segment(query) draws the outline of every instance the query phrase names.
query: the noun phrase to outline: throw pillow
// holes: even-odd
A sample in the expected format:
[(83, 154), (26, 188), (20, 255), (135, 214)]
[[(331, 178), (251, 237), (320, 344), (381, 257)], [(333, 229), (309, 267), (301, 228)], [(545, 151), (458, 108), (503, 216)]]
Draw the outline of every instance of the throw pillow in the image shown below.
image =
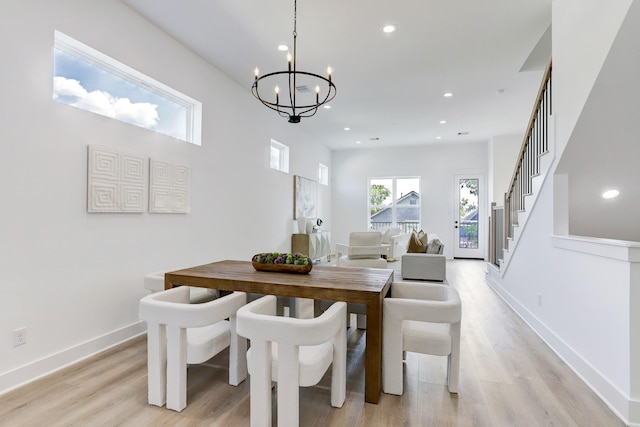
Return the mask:
[(425, 253), (427, 249), (427, 234), (421, 230), (417, 233), (413, 231), (408, 243), (407, 253)]
[(431, 254), (440, 254), (441, 248), (443, 245), (441, 241), (437, 238), (434, 238), (427, 246), (427, 248), (426, 253)]

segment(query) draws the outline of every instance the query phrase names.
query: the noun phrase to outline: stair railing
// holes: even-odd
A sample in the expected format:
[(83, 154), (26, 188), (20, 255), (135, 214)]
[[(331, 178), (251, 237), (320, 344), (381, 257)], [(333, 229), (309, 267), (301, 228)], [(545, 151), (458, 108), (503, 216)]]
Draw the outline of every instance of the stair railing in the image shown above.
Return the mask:
[(525, 196), (531, 194), (532, 188), (532, 178), (539, 174), (539, 157), (548, 152), (549, 130), (549, 117), (552, 113), (552, 64), (550, 60), (543, 78), (529, 123), (508, 190), (504, 198), (504, 248), (508, 247), (508, 238), (513, 238), (514, 226), (518, 224), (518, 212), (524, 210), (524, 204)]

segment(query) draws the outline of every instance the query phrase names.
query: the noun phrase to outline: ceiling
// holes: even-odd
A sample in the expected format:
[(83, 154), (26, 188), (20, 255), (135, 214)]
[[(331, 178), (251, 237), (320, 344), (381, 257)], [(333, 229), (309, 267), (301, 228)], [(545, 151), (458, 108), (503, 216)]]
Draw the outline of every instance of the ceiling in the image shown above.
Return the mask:
[[(551, 0), (448, 0), (444, 1), (420, 0), (385, 1), (381, 0), (299, 0), (297, 7), (297, 69), (324, 75), (329, 64), (333, 70), (333, 81), (338, 89), (330, 110), (320, 109), (316, 115), (297, 124), (333, 150), (345, 149), (485, 141), (494, 136), (523, 134), (550, 54)], [(264, 73), (286, 69), (286, 54), (277, 50), (279, 44), (293, 44), (293, 0), (121, 0), (153, 23), (211, 63), (249, 92), (256, 66)], [(382, 26), (395, 23), (399, 30), (390, 34), (382, 33)], [(276, 120), (286, 120), (265, 107), (264, 111)], [(445, 99), (444, 92), (450, 92), (454, 95)]]

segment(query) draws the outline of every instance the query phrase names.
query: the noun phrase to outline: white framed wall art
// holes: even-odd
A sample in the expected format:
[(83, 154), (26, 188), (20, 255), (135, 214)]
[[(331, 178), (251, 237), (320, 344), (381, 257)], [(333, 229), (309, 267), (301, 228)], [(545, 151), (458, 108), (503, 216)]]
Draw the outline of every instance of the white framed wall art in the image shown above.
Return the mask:
[(145, 211), (146, 188), (145, 181), (145, 158), (134, 154), (121, 152), (108, 147), (88, 145), (87, 202), (87, 211), (91, 213), (103, 212), (124, 213), (140, 213)]
[(190, 169), (188, 166), (156, 159), (150, 159), (149, 207), (149, 213), (190, 213)]

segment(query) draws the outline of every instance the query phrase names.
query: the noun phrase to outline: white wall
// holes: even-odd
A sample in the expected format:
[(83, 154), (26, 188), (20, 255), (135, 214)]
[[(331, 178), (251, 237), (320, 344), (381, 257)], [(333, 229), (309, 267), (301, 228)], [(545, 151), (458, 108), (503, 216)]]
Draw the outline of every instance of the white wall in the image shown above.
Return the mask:
[(455, 198), (454, 175), (468, 173), (487, 174), (487, 143), (477, 144), (440, 144), (418, 147), (334, 151), (332, 160), (333, 168), (332, 176), (333, 188), (332, 198), (333, 214), (332, 238), (334, 243), (347, 243), (350, 232), (368, 229), (367, 202), (368, 181), (369, 177), (400, 176), (421, 176), (421, 224), (425, 232), (438, 234), (445, 244), (445, 255), (451, 259), (454, 234), (453, 217)]
[[(640, 114), (638, 95), (640, 91), (640, 57), (633, 54), (637, 49), (640, 38), (640, 2), (636, 1), (629, 9), (601, 68), (565, 149), (557, 171), (567, 174), (569, 190), (569, 230), (570, 234), (634, 241), (640, 242), (640, 227), (637, 222), (640, 209), (640, 187), (637, 182), (640, 173), (636, 173), (640, 156), (636, 123)], [(620, 190), (620, 196), (611, 200), (602, 200), (601, 193), (612, 188)]]
[[(54, 2), (30, 0), (3, 0), (0, 4), (0, 38), (5, 41), (2, 46), (2, 78), (0, 82), (0, 158), (2, 210), (0, 232), (0, 392), (145, 330), (138, 320), (138, 299), (143, 296), (142, 278), (145, 273), (227, 259), (248, 259), (257, 251), (290, 250), (293, 212), (293, 174), (317, 179), (318, 161), (331, 167), (331, 152), (305, 132), (303, 123), (295, 127), (262, 106), (250, 95), (249, 86), (239, 87), (212, 66), (151, 25), (119, 1), (62, 0)], [(52, 101), (52, 45), (56, 29), (204, 103), (201, 148), (127, 124)], [(87, 214), (86, 206), (87, 145), (105, 145), (115, 149), (190, 165), (192, 173), (191, 213), (186, 215), (144, 214)], [(272, 137), (290, 146), (291, 174), (285, 174), (269, 169), (269, 142)], [(330, 187), (319, 186), (319, 215), (331, 226)], [(12, 347), (12, 330), (27, 327), (27, 345)]]
[[(557, 160), (571, 137), (596, 78), (631, 2), (626, 1), (607, 3), (596, 0), (571, 0), (553, 3), (553, 95), (556, 136), (556, 161), (541, 190), (514, 252), (505, 276), (493, 285), (516, 310), (587, 383), (623, 418), (632, 425), (640, 425), (640, 402), (637, 398), (640, 375), (638, 368), (639, 329), (637, 288), (640, 284), (638, 273), (638, 245), (615, 242), (566, 243), (567, 236), (553, 238), (554, 222), (554, 180), (563, 178), (554, 176)], [(621, 245), (630, 255), (617, 255), (617, 245)], [(607, 114), (616, 114), (614, 107), (599, 118), (607, 121)], [(585, 247), (590, 245), (606, 248), (591, 252)]]
[(490, 204), (492, 202), (496, 202), (497, 206), (504, 206), (504, 195), (508, 190), (518, 156), (522, 145), (523, 135), (503, 135), (492, 138), (488, 145), (489, 147), (489, 172), (488, 187)]

